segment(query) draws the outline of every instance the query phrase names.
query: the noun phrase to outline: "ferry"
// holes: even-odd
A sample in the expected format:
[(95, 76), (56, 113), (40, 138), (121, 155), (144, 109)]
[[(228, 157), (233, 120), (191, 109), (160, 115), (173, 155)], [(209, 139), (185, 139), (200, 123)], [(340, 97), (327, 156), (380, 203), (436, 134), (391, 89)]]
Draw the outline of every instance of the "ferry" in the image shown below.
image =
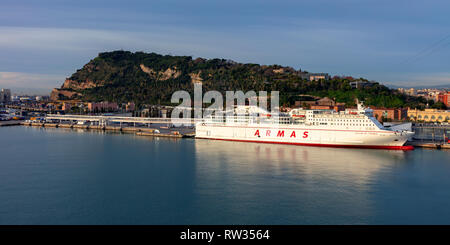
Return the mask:
[(373, 115), (373, 110), (366, 107), (359, 101), (356, 109), (348, 109), (339, 112), (332, 110), (304, 109), (300, 108), (292, 110), (288, 113), (271, 113), (257, 106), (238, 106), (234, 108), (233, 112), (221, 117), (209, 116), (196, 123), (196, 138), (261, 143), (268, 143), (328, 147), (365, 148), (380, 149), (412, 150), (414, 146), (404, 145), (415, 133), (408, 130), (398, 130), (384, 127)]

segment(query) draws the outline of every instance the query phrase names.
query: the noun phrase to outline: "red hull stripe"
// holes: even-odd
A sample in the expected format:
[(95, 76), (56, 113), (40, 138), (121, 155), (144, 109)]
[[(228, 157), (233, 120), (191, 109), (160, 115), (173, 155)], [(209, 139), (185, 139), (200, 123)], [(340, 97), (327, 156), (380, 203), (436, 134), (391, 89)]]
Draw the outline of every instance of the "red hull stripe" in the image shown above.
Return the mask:
[(305, 146), (324, 147), (345, 148), (356, 148), (375, 149), (379, 149), (400, 150), (414, 150), (414, 147), (410, 145), (399, 146), (395, 146), (373, 145), (350, 145), (328, 144), (306, 143), (279, 142), (273, 141), (266, 141), (244, 140), (228, 139), (212, 138), (208, 138), (198, 137), (196, 138), (201, 139), (220, 140), (227, 141), (248, 142), (253, 143), (260, 143), (277, 144), (298, 145)]

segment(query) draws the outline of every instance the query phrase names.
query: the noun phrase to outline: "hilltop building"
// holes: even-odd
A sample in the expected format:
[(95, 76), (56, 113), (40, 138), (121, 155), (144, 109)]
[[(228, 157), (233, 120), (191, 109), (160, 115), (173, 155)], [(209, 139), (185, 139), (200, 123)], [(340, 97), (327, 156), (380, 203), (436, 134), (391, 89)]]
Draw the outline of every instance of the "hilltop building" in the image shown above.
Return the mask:
[(416, 89), (412, 88), (408, 89), (402, 88), (398, 88), (397, 90), (402, 93), (410, 96), (417, 96), (417, 92)]
[(352, 81), (348, 84), (354, 89), (361, 88), (372, 86), (377, 83), (375, 82), (365, 81), (359, 80), (355, 80), (357, 81)]
[(303, 79), (310, 81), (318, 81), (322, 79), (325, 80), (329, 80), (330, 78), (329, 74), (327, 73), (305, 73), (307, 72), (300, 74), (300, 77)]
[(424, 110), (410, 109), (408, 111), (408, 118), (412, 121), (436, 122), (449, 122), (450, 120), (450, 110), (427, 109)]

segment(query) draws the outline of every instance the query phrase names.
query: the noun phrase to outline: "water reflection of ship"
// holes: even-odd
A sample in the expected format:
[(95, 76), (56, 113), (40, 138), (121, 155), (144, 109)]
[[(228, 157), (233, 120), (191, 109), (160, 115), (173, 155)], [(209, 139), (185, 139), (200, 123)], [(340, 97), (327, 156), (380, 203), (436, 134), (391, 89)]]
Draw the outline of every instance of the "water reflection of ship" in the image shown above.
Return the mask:
[(227, 163), (229, 171), (242, 171), (250, 173), (255, 171), (290, 172), (296, 172), (300, 171), (305, 174), (319, 175), (323, 177), (342, 178), (359, 182), (365, 182), (370, 178), (380, 171), (388, 170), (396, 163), (403, 161), (407, 152), (399, 151), (360, 149), (330, 148), (312, 147), (285, 145), (255, 144), (257, 143), (233, 142), (201, 140), (195, 140), (197, 158), (212, 159), (220, 159), (221, 166)]

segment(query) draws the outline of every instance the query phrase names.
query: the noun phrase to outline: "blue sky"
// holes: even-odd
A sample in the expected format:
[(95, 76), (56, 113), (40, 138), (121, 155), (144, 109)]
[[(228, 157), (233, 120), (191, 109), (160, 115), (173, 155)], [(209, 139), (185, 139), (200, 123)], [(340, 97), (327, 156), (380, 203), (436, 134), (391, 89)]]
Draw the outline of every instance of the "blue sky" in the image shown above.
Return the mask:
[(450, 84), (450, 1), (372, 1), (352, 0), (278, 1), (237, 1), (233, 0), (223, 1), (177, 1), (173, 0), (157, 1), (92, 1), (82, 0), (72, 1), (42, 0), (36, 1), (2, 0), (0, 4), (0, 87), (9, 87), (17, 91), (48, 92), (51, 88), (61, 86), (64, 80), (100, 52), (120, 49), (209, 58), (226, 58), (241, 62), (284, 65), (312, 72), (327, 72), (333, 75), (349, 75), (401, 86)]

